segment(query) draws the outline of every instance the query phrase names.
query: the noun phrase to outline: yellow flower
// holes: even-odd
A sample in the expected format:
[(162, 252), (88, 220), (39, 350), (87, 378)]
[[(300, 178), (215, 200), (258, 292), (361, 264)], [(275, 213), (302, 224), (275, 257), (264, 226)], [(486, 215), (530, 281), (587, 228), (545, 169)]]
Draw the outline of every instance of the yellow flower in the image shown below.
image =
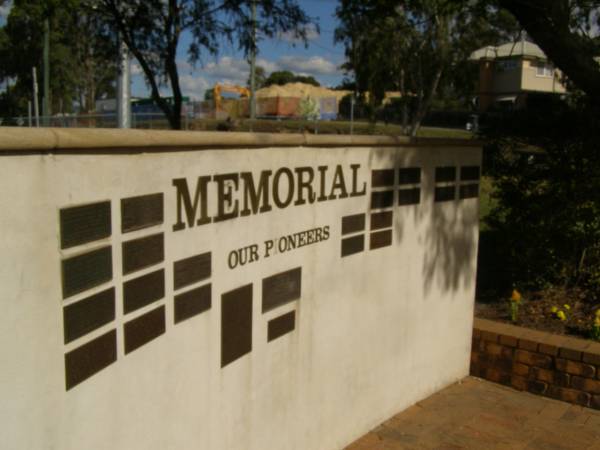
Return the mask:
[(596, 327), (600, 327), (600, 316), (597, 316), (594, 321), (594, 326)]
[(556, 313), (557, 318), (561, 320), (561, 321), (565, 321), (566, 320), (566, 316), (564, 312), (561, 310)]
[(522, 298), (521, 294), (515, 289), (513, 289), (512, 294), (510, 300), (513, 302), (520, 303)]
[(600, 309), (596, 310), (596, 314), (595, 312), (596, 317), (600, 317)]
[(565, 310), (569, 311), (571, 309), (570, 305), (566, 304), (565, 304), (562, 306), (566, 309)]
[(552, 306), (551, 309), (551, 313), (556, 314), (558, 312), (558, 308), (556, 306)]

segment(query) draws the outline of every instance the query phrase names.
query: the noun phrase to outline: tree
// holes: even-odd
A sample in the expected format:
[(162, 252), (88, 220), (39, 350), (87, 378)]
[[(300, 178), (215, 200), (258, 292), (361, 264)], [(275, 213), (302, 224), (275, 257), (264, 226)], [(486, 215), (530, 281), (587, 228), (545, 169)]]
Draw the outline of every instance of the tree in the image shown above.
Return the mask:
[[(265, 86), (266, 78), (266, 73), (265, 69), (261, 66), (256, 66), (255, 69), (255, 89), (259, 89)], [(251, 84), (250, 74), (247, 81), (247, 87), (250, 88)]]
[(53, 111), (64, 112), (71, 112), (77, 102), (83, 111), (93, 111), (95, 104), (95, 100), (101, 96), (114, 92), (113, 82), (116, 74), (115, 53), (116, 46), (102, 24), (98, 22), (82, 0), (22, 0), (14, 2), (6, 23), (0, 33), (0, 58), (3, 62), (0, 72), (0, 80), (15, 80), (10, 92), (9, 110), (11, 114), (26, 114), (28, 101), (32, 96), (32, 68), (36, 66), (39, 76), (43, 67), (43, 37), (44, 21), (48, 18), (50, 26), (50, 84)]
[(598, 62), (593, 58), (600, 54), (600, 46), (597, 38), (591, 31), (598, 26), (600, 21), (600, 0), (553, 0), (549, 2), (545, 0), (499, 0), (499, 5), (512, 13), (527, 32), (542, 49), (553, 63), (578, 87), (587, 94), (592, 104), (600, 107), (600, 72)]
[(514, 30), (504, 17), (493, 26), (481, 19), (481, 15), (492, 13), (486, 9), (474, 11), (469, 5), (445, 0), (406, 0), (402, 1), (380, 0), (343, 0), (336, 13), (341, 23), (335, 34), (335, 39), (345, 45), (347, 61), (343, 68), (354, 75), (359, 92), (368, 93), (372, 112), (380, 104), (387, 90), (399, 90), (402, 94), (403, 121), (406, 125), (409, 106), (413, 111), (409, 134), (416, 135), (423, 119), (440, 93), (465, 94), (473, 89), (465, 76), (468, 55), (480, 46), (494, 44)]
[(264, 86), (279, 85), (284, 85), (290, 83), (298, 82), (308, 84), (315, 86), (320, 86), (320, 84), (314, 77), (310, 76), (297, 75), (290, 71), (285, 70), (283, 71), (275, 71), (270, 74), (264, 82)]
[[(193, 64), (198, 62), (203, 51), (216, 55), (222, 41), (236, 42), (246, 55), (256, 48), (255, 34), (271, 37), (281, 32), (293, 31), (297, 37), (306, 40), (306, 26), (312, 19), (306, 15), (295, 0), (107, 0), (98, 0), (99, 10), (120, 35), (141, 67), (151, 91), (152, 98), (164, 113), (173, 129), (181, 129), (182, 95), (177, 64), (177, 53), (182, 34), (187, 32), (191, 39), (187, 50), (189, 62)], [(161, 95), (160, 88), (167, 84), (171, 89), (173, 101), (169, 102)], [(252, 19), (252, 3), (256, 5), (258, 19), (255, 24)]]

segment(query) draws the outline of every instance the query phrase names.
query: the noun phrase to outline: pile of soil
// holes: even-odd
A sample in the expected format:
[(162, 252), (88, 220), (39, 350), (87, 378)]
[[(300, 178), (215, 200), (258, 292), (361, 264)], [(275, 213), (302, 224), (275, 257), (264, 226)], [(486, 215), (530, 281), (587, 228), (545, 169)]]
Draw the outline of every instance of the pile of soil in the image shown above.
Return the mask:
[[(581, 338), (590, 338), (590, 331), (594, 321), (596, 310), (600, 309), (600, 302), (587, 299), (583, 291), (576, 289), (565, 289), (555, 288), (542, 291), (531, 292), (522, 295), (522, 299), (519, 307), (517, 321), (511, 322), (509, 298), (498, 300), (477, 300), (475, 306), (475, 317), (510, 323), (515, 325), (549, 332), (557, 334), (570, 335)], [(565, 313), (566, 320), (562, 321), (552, 311), (553, 306)]]

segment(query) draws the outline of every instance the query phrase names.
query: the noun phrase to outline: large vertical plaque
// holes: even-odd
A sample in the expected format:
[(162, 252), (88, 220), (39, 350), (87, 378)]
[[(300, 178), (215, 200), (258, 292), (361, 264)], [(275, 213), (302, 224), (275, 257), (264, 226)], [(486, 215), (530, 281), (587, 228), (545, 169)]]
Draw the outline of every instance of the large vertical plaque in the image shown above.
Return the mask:
[(250, 284), (228, 292), (222, 295), (221, 316), (221, 367), (224, 367), (252, 351), (252, 284)]

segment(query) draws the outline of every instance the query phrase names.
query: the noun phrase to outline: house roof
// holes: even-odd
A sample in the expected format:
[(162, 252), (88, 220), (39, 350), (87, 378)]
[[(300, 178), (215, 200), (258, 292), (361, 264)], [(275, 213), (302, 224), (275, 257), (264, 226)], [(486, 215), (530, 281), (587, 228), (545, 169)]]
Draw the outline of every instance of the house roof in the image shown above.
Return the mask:
[(514, 56), (533, 57), (541, 59), (547, 59), (546, 55), (535, 43), (522, 40), (520, 41), (506, 43), (499, 46), (486, 46), (475, 51), (470, 55), (469, 60), (492, 59), (508, 57)]

